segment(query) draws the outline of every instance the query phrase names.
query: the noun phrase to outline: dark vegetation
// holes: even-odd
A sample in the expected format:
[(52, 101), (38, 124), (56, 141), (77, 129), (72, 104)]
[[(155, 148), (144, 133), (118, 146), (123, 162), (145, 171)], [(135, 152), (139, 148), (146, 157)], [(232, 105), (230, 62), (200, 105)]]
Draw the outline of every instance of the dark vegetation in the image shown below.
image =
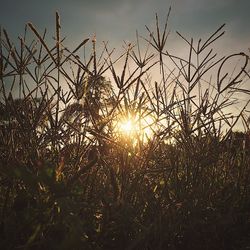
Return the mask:
[[(236, 99), (239, 94), (249, 99), (249, 90), (244, 89), (244, 83), (249, 82), (249, 55), (239, 53), (219, 58), (211, 47), (223, 34), (223, 25), (207, 39), (196, 42), (179, 35), (187, 45), (187, 56), (181, 58), (167, 51), (168, 20), (161, 30), (157, 15), (155, 32), (148, 28), (149, 38), (142, 38), (137, 34), (135, 44), (125, 44), (123, 52), (119, 56), (103, 42), (103, 50), (97, 49), (96, 38), (84, 40), (77, 48), (71, 50), (64, 46), (64, 40), (60, 35), (59, 15), (56, 18), (55, 46), (49, 46), (45, 38), (46, 32), (41, 35), (31, 23), (27, 25), (24, 36), (20, 37), (17, 46), (12, 43), (5, 29), (0, 32), (0, 81), (1, 85), (0, 130), (0, 249), (153, 249), (250, 249), (250, 171), (248, 103), (239, 110), (233, 108), (241, 103)], [(150, 116), (154, 122), (148, 125), (152, 132), (150, 136), (137, 133), (132, 136), (125, 135), (115, 127), (118, 120), (127, 116), (136, 116), (140, 119)], [(227, 74), (223, 73), (226, 63), (235, 58), (240, 66)], [(150, 80), (154, 70), (161, 79), (156, 81)], [(243, 132), (234, 132), (241, 123)]]

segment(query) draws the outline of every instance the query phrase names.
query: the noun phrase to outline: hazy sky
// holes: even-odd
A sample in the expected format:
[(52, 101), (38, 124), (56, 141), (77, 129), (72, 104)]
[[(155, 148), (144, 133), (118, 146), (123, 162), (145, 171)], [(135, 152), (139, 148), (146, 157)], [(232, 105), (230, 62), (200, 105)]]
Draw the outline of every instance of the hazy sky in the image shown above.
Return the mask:
[[(184, 53), (184, 47), (177, 39), (176, 30), (188, 38), (206, 38), (219, 27), (226, 22), (225, 32), (227, 33), (221, 39), (216, 46), (217, 52), (225, 54), (232, 52), (238, 53), (242, 51), (249, 53), (248, 48), (250, 48), (250, 0), (88, 0), (13, 0), (0, 0), (0, 25), (6, 29), (13, 40), (17, 39), (17, 36), (23, 34), (25, 23), (32, 22), (41, 33), (46, 27), (49, 32), (49, 38), (52, 38), (55, 26), (55, 11), (60, 12), (62, 31), (63, 35), (67, 37), (66, 41), (66, 45), (72, 49), (84, 39), (92, 36), (96, 33), (97, 41), (110, 41), (111, 46), (121, 48), (123, 41), (135, 41), (135, 33), (137, 29), (142, 35), (146, 34), (145, 25), (153, 27), (155, 19), (155, 13), (158, 13), (163, 25), (169, 8), (172, 7), (169, 23), (171, 31), (169, 41), (170, 47), (175, 48), (174, 52)], [(244, 87), (250, 89), (248, 81)], [(243, 96), (242, 100), (249, 97)]]
[(214, 31), (224, 23), (226, 23), (225, 34), (214, 46), (217, 53), (227, 54), (231, 52), (247, 52), (250, 47), (250, 0), (89, 0), (39, 0), (0, 0), (0, 25), (6, 29), (15, 42), (18, 36), (23, 34), (25, 24), (31, 21), (42, 34), (45, 27), (49, 34), (47, 38), (53, 42), (52, 38), (55, 28), (55, 12), (58, 11), (61, 18), (62, 33), (66, 38), (65, 45), (72, 49), (84, 39), (92, 36), (96, 33), (97, 41), (109, 41), (111, 46), (118, 49), (122, 47), (124, 41), (135, 41), (135, 33), (137, 29), (144, 37), (147, 33), (145, 25), (154, 28), (155, 18), (155, 13), (158, 13), (162, 26), (166, 18), (169, 7), (172, 7), (169, 23), (169, 27), (171, 31), (167, 47), (171, 53), (183, 55), (188, 47), (183, 46), (181, 39), (175, 33), (176, 30), (189, 39), (193, 37), (197, 39), (196, 42), (200, 38), (204, 39), (211, 35)]
[(68, 42), (77, 43), (85, 37), (90, 36), (96, 33), (99, 40), (108, 40), (115, 44), (121, 44), (123, 40), (133, 40), (137, 28), (141, 33), (145, 32), (145, 25), (152, 26), (154, 19), (154, 14), (157, 12), (163, 21), (170, 5), (172, 8), (170, 23), (170, 27), (172, 31), (178, 30), (188, 37), (201, 37), (216, 30), (221, 24), (226, 23), (226, 37), (228, 46), (232, 46), (239, 50), (244, 50), (250, 46), (250, 0), (119, 0), (50, 0), (0, 0), (0, 24), (10, 33), (13, 38), (23, 32), (25, 23), (31, 22), (42, 31), (46, 26), (52, 32), (54, 28), (55, 11), (59, 11), (63, 28), (63, 33), (67, 36)]

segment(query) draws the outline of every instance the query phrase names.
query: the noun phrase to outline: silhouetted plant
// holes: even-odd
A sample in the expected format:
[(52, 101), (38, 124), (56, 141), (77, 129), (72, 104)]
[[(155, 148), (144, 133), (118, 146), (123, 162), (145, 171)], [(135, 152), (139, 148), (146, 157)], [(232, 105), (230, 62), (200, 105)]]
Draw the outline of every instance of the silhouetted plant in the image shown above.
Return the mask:
[[(238, 114), (232, 111), (237, 103), (234, 99), (239, 91), (249, 97), (249, 91), (240, 85), (245, 81), (249, 81), (249, 56), (243, 53), (237, 53), (220, 58), (209, 47), (224, 34), (223, 25), (204, 41), (189, 40), (177, 33), (188, 46), (188, 56), (183, 58), (169, 52), (167, 46), (169, 12), (162, 33), (157, 14), (155, 32), (147, 27), (150, 37), (142, 39), (136, 32), (136, 43), (125, 44), (120, 55), (116, 56), (105, 41), (99, 54), (96, 39), (85, 39), (73, 51), (64, 46), (59, 17), (56, 13), (55, 45), (50, 46), (46, 39), (46, 31), (41, 35), (31, 22), (26, 26), (24, 36), (19, 38), (20, 46), (14, 46), (5, 30), (0, 32), (0, 150), (0, 217), (1, 249), (245, 249), (249, 247), (250, 217), (250, 189), (249, 126), (247, 115), (249, 101), (242, 107)], [(244, 60), (236, 76), (223, 75), (223, 66), (234, 57)], [(119, 121), (131, 119), (137, 126), (133, 133), (120, 131)], [(234, 132), (241, 120), (246, 131)], [(161, 79), (157, 81), (152, 80), (157, 69)], [(208, 80), (208, 73), (215, 75), (215, 79)], [(35, 40), (29, 41), (30, 34)], [(142, 124), (149, 117), (149, 122)], [(150, 133), (145, 132), (149, 127)]]

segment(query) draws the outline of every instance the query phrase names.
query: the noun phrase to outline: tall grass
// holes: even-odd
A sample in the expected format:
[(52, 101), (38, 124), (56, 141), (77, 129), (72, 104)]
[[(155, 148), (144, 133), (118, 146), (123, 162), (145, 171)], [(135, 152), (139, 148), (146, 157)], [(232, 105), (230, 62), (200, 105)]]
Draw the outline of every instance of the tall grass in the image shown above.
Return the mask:
[[(136, 43), (125, 44), (120, 55), (116, 55), (106, 42), (99, 46), (95, 38), (83, 40), (76, 48), (70, 49), (64, 46), (64, 40), (61, 36), (60, 18), (57, 13), (54, 46), (50, 46), (46, 39), (46, 31), (41, 35), (31, 22), (26, 26), (24, 36), (19, 38), (19, 44), (13, 44), (6, 31), (2, 29), (0, 35), (0, 80), (1, 84), (0, 159), (0, 195), (1, 249), (248, 249), (250, 234), (250, 177), (248, 101), (237, 113), (233, 112), (239, 91), (249, 99), (249, 90), (243, 88), (243, 84), (249, 81), (249, 56), (243, 53), (236, 53), (219, 58), (211, 46), (224, 34), (223, 25), (205, 40), (189, 40), (179, 33), (180, 39), (184, 40), (188, 50), (187, 57), (183, 58), (168, 52), (168, 13), (166, 22), (161, 31), (157, 14), (155, 31), (147, 27), (148, 37), (144, 38), (136, 34)], [(136, 116), (139, 121), (150, 115), (150, 136), (137, 133), (130, 137), (121, 133), (116, 126), (122, 116)], [(234, 73), (223, 74), (224, 66), (233, 58), (238, 60), (241, 65)], [(235, 133), (239, 123), (243, 123), (244, 131)], [(153, 81), (155, 73), (160, 80)]]

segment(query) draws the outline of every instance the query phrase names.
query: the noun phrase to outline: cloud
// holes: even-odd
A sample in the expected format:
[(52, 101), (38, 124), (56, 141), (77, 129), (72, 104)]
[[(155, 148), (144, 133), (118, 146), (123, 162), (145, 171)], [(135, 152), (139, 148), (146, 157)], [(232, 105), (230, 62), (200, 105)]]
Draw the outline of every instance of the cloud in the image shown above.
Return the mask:
[(69, 36), (68, 39), (71, 39), (73, 44), (78, 40), (95, 33), (102, 40), (107, 40), (114, 41), (114, 44), (121, 43), (124, 39), (133, 40), (136, 28), (142, 33), (146, 34), (144, 24), (153, 27), (154, 23), (154, 15), (157, 11), (162, 22), (164, 22), (169, 6), (173, 6), (170, 18), (170, 27), (172, 31), (177, 30), (189, 37), (195, 37), (206, 36), (212, 32), (222, 24), (227, 23), (226, 29), (231, 37), (236, 37), (237, 43), (241, 41), (249, 38), (249, 29), (250, 17), (249, 13), (250, 5), (250, 0), (208, 0), (139, 0), (135, 1), (131, 0), (108, 0), (104, 1), (98, 0), (70, 0), (39, 1), (29, 0), (24, 1), (15, 0), (2, 1), (0, 12), (0, 24), (8, 30), (14, 35), (22, 33), (25, 23), (31, 21), (41, 30), (46, 27), (54, 33), (54, 27), (55, 11), (60, 11), (61, 19), (64, 34)]

